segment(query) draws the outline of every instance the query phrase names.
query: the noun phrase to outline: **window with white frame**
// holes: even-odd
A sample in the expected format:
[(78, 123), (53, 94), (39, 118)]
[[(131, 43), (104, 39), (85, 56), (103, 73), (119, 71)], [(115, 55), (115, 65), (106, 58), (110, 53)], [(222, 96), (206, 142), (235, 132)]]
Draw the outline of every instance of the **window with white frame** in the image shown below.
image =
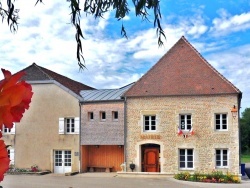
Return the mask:
[(101, 121), (105, 121), (106, 119), (106, 112), (102, 111), (100, 113), (100, 119)]
[(182, 114), (178, 117), (180, 117), (180, 129), (183, 130), (190, 130), (192, 126), (192, 118), (191, 114)]
[(228, 129), (227, 122), (227, 114), (223, 113), (225, 114), (215, 114), (215, 129), (218, 130), (226, 130)]
[(67, 118), (65, 119), (66, 123), (66, 133), (74, 133), (75, 131), (75, 123), (74, 118)]
[(155, 132), (156, 130), (156, 115), (144, 115), (143, 118), (144, 119), (143, 122), (143, 127), (144, 125), (143, 130), (145, 132)]
[(59, 134), (79, 134), (79, 117), (75, 117), (77, 118), (59, 118)]
[(195, 168), (193, 166), (193, 149), (179, 149), (179, 168), (182, 169), (191, 169)]
[(88, 119), (89, 121), (93, 121), (94, 119), (94, 113), (92, 112), (88, 112)]
[(223, 167), (227, 167), (228, 165), (228, 149), (216, 149), (216, 167), (220, 168)]
[(8, 156), (10, 160), (10, 164), (14, 165), (14, 148), (10, 148), (12, 149), (7, 149), (8, 153)]
[(15, 123), (14, 123), (12, 128), (10, 129), (6, 127), (3, 125), (2, 130), (3, 134), (15, 134)]
[(112, 111), (112, 117), (113, 121), (117, 121), (118, 119), (118, 111)]

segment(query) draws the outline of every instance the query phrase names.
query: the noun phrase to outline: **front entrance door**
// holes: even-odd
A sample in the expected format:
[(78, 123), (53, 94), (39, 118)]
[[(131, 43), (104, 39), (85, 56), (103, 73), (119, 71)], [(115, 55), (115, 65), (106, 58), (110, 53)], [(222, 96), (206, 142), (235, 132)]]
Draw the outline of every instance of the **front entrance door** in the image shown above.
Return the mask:
[(64, 173), (71, 172), (71, 151), (69, 150), (55, 150), (54, 153), (54, 173)]
[(155, 148), (150, 148), (152, 149), (145, 149), (144, 154), (144, 168), (145, 172), (159, 172), (159, 150)]

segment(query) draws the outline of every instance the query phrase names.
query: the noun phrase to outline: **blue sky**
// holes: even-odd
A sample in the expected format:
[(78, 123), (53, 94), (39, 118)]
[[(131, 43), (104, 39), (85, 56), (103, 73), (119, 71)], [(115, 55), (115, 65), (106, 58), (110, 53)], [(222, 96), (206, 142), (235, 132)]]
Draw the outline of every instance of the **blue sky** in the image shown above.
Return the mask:
[(20, 9), (19, 30), (14, 34), (10, 32), (6, 22), (1, 23), (0, 36), (0, 67), (7, 69), (14, 73), (30, 65), (34, 62), (39, 65), (76, 80), (96, 88), (114, 88), (121, 87), (137, 80), (153, 66), (159, 59), (163, 55), (178, 41), (181, 36), (185, 36), (189, 41), (202, 55), (206, 60), (237, 87), (243, 92), (242, 107), (242, 112), (246, 107), (250, 107), (250, 86), (249, 82), (250, 74), (250, 2), (247, 0), (212, 0), (208, 1), (200, 0), (194, 0), (190, 1), (182, 0), (161, 0), (162, 23), (167, 39), (164, 43), (164, 47), (159, 48), (157, 44), (156, 30), (153, 27), (153, 16), (149, 17), (150, 22), (143, 21), (139, 18), (135, 18), (133, 7), (130, 7), (130, 13), (123, 21), (125, 27), (127, 31), (128, 40), (120, 37), (121, 22), (117, 22), (113, 17), (114, 13), (110, 12), (104, 15), (104, 19), (95, 20), (92, 16), (85, 17), (83, 13), (81, 23), (85, 39), (83, 43), (84, 56), (86, 61), (86, 70), (79, 72), (79, 68), (76, 60), (76, 45), (74, 36), (75, 32), (70, 23), (69, 8), (68, 2), (59, 0), (44, 0), (44, 4), (39, 4), (34, 7), (36, 0), (16, 0), (16, 7)]

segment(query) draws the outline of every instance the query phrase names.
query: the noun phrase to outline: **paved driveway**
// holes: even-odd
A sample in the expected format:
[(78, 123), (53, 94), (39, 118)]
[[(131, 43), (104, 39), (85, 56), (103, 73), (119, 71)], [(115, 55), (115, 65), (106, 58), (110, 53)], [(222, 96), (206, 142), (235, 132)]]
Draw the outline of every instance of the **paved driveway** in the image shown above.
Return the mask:
[(142, 188), (180, 188), (193, 188), (197, 187), (204, 188), (208, 187), (211, 188), (220, 187), (229, 188), (233, 187), (236, 188), (241, 187), (243, 188), (250, 187), (250, 180), (243, 181), (241, 184), (222, 184), (200, 183), (179, 181), (174, 179), (170, 177), (154, 176), (122, 175), (118, 175), (115, 173), (86, 173), (73, 176), (67, 176), (52, 174), (40, 176), (22, 175), (6, 175), (3, 182), (0, 184), (5, 188), (68, 188)]

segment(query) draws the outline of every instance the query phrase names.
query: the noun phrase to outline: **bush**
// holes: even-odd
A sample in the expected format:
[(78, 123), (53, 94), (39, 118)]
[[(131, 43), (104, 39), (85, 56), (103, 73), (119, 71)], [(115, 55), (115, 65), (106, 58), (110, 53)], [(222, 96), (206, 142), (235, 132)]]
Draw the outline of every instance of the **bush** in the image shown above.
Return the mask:
[(240, 180), (238, 176), (233, 175), (228, 172), (225, 174), (224, 175), (222, 171), (212, 171), (212, 173), (204, 174), (203, 174), (196, 172), (193, 174), (192, 175), (188, 172), (182, 172), (174, 175), (174, 178), (179, 180), (190, 181), (204, 182), (215, 183), (240, 183)]

